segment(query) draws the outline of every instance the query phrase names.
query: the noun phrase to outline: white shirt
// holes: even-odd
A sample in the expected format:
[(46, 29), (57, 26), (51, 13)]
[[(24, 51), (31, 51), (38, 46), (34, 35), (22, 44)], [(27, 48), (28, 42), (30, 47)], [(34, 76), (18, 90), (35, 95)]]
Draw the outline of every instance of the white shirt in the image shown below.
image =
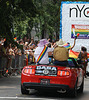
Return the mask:
[[(55, 49), (53, 48), (48, 48), (45, 54), (42, 58), (39, 63), (42, 64), (49, 64), (48, 52), (51, 52)], [(45, 46), (41, 47), (37, 47), (35, 50), (34, 55), (36, 62), (38, 58), (42, 51), (44, 47)]]

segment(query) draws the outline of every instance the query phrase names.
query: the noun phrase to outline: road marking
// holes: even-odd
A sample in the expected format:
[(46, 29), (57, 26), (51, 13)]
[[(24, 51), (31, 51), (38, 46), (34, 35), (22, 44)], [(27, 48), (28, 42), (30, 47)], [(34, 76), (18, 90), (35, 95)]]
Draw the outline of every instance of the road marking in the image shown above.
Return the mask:
[(0, 89), (7, 89), (5, 88), (9, 89), (7, 88), (13, 89), (11, 88), (16, 89), (18, 87), (15, 86), (0, 86)]
[[(2, 99), (9, 99), (9, 100), (11, 99), (12, 100), (12, 99), (18, 99), (18, 100), (54, 100), (54, 99), (49, 99), (49, 98), (30, 98), (29, 97), (27, 98), (27, 97), (18, 97), (16, 96), (16, 97), (0, 97), (0, 100)], [(56, 100), (56, 99), (55, 99)]]

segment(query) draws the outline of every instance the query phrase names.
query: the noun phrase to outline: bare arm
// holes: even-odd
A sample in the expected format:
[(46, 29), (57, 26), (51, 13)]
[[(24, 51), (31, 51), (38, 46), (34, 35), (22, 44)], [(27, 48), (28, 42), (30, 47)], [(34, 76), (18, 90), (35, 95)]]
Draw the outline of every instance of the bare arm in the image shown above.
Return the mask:
[(73, 49), (75, 45), (76, 41), (76, 38), (74, 38), (74, 43), (72, 47), (69, 49)]

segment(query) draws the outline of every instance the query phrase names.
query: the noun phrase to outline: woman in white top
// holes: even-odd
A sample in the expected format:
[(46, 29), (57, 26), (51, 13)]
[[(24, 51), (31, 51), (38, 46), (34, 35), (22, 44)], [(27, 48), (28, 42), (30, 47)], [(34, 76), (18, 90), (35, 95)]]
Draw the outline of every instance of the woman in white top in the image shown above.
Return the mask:
[[(35, 50), (34, 55), (36, 62), (36, 63), (41, 64), (49, 64), (49, 61), (48, 52), (53, 52), (54, 48), (50, 48), (48, 47), (49, 41), (48, 43), (47, 39), (44, 39), (40, 40), (40, 41), (37, 48)], [(42, 54), (43, 54), (43, 55), (42, 56)]]

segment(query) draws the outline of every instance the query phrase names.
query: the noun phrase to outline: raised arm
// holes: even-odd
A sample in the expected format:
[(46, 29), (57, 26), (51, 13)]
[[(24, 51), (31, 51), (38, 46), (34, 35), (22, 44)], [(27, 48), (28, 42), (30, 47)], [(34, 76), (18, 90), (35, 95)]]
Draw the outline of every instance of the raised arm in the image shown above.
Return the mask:
[(74, 38), (74, 43), (72, 47), (69, 49), (73, 49), (75, 45), (76, 41), (76, 38)]

